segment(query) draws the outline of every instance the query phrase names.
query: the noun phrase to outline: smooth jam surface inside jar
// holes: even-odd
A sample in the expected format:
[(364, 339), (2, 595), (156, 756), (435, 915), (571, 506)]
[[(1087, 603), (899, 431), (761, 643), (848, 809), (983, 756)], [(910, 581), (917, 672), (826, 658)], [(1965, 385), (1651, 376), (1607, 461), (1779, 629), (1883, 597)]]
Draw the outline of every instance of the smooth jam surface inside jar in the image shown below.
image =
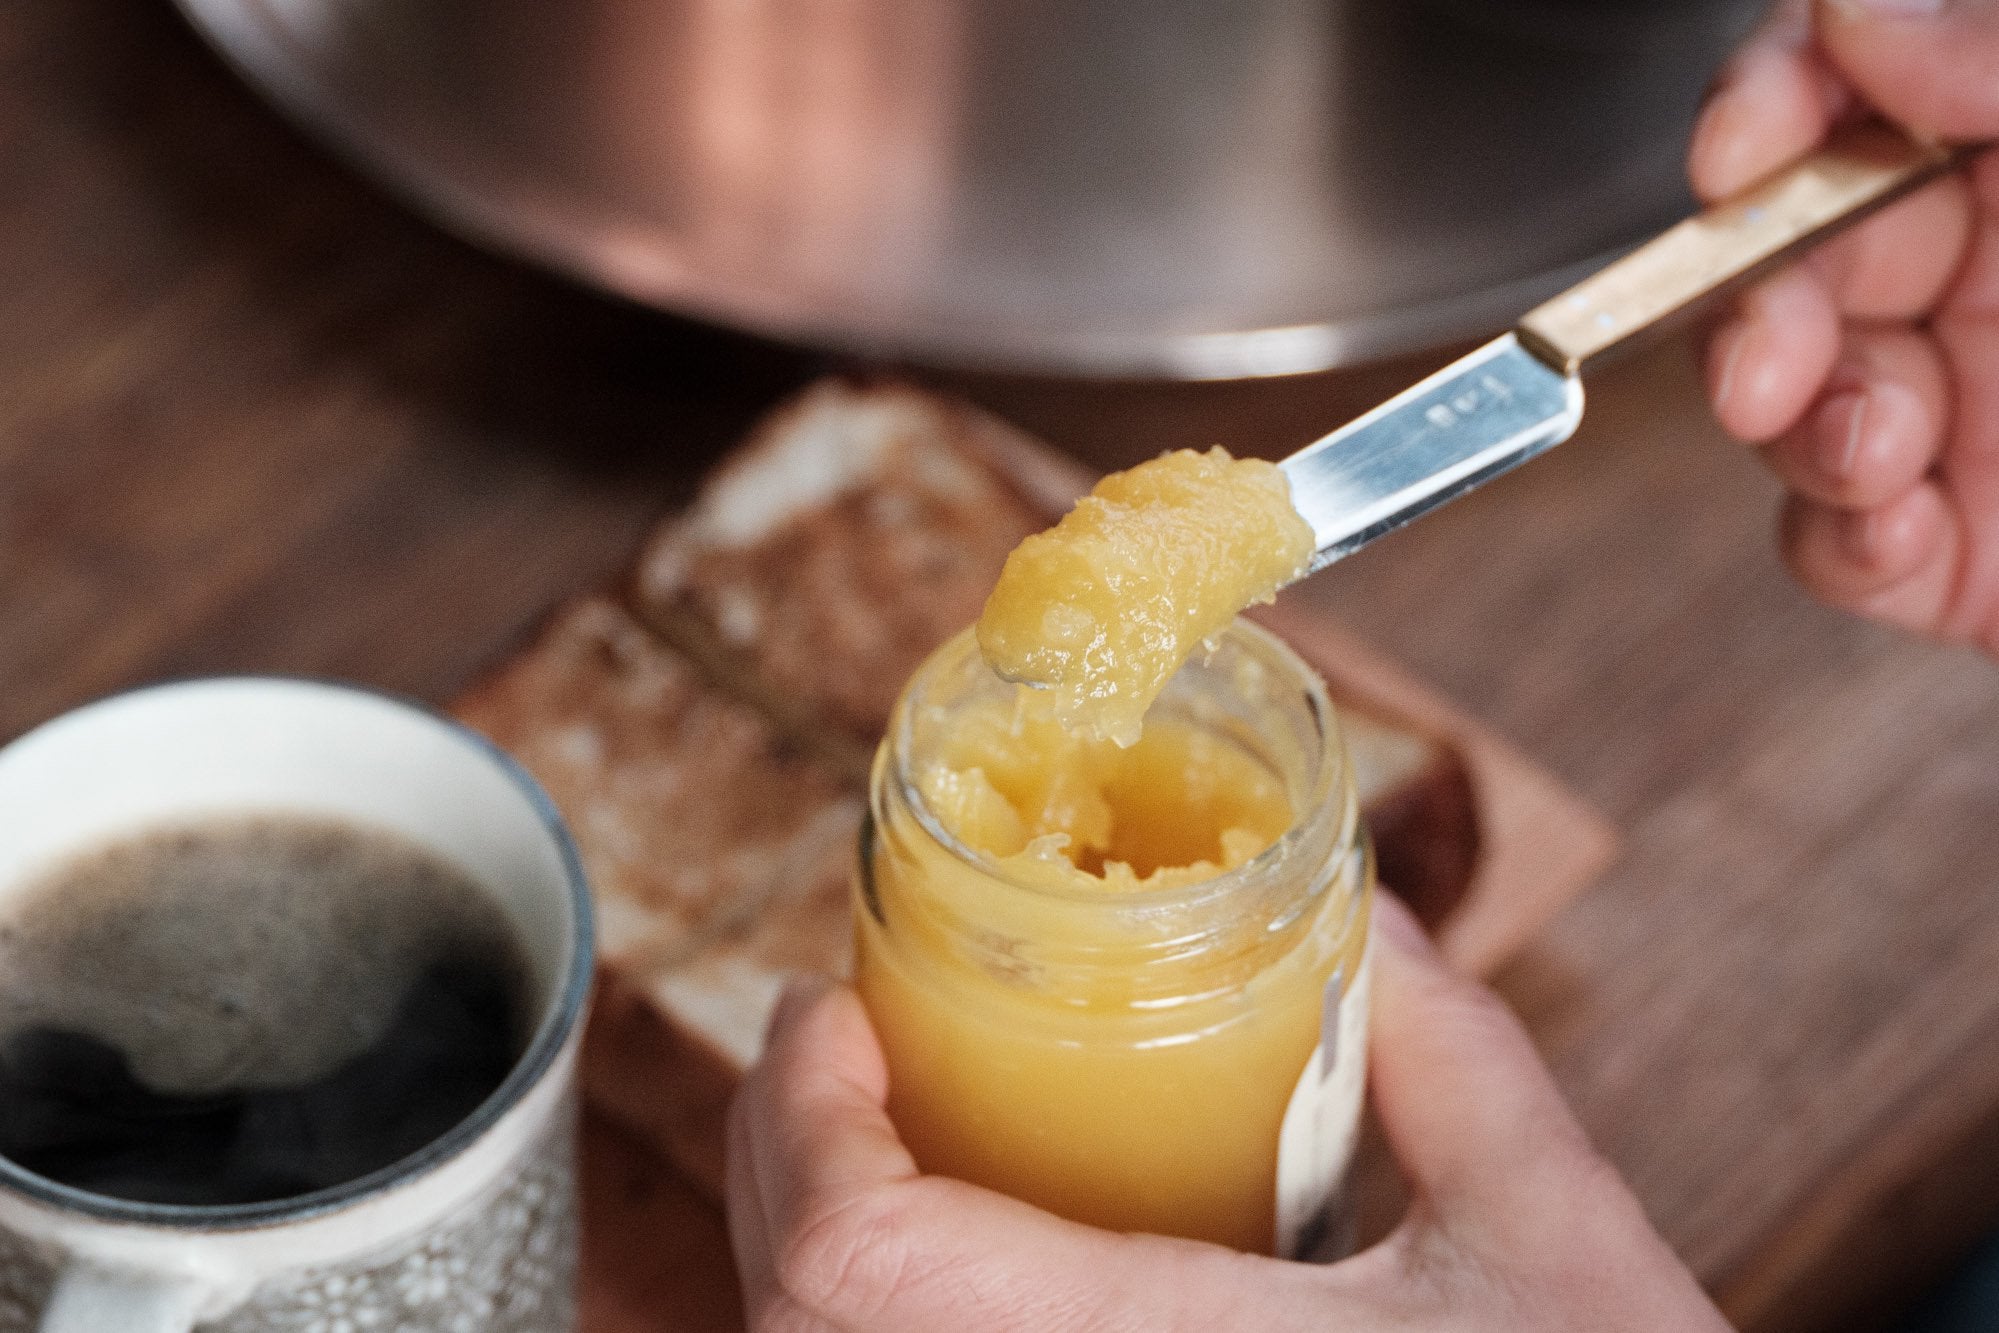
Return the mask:
[[(1296, 1243), (1303, 1214), (1326, 1204), (1351, 1145), (1364, 1043), (1336, 1015), (1365, 998), (1355, 985), (1364, 963), (1371, 871), (1332, 711), (1312, 671), (1272, 637), (1240, 622), (1223, 633), (1214, 652), (1173, 676), (1130, 749), (1066, 733), (1036, 700), (988, 671), (968, 631), (938, 651), (910, 682), (876, 761), (856, 889), (857, 985), (880, 1036), (890, 1071), (890, 1115), (922, 1168), (998, 1189), (1072, 1219), (1104, 1227), (1185, 1236), (1270, 1254)], [(1313, 1053), (1338, 1061), (1339, 1088), (1308, 1165), (1279, 1161)], [(1328, 1048), (1328, 1016), (1350, 1049)]]

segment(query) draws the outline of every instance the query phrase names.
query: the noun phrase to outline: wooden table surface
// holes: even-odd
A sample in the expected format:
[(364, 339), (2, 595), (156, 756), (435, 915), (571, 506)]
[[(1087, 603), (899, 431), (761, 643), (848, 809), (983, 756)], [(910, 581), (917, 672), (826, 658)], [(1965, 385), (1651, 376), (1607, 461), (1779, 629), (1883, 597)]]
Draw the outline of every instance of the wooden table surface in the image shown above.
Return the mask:
[[(1590, 1132), (1626, 1175), (1667, 1238), (1738, 1321), (1757, 1329), (1864, 1327), (1999, 1217), (1999, 668), (1971, 655), (1915, 644), (1811, 606), (1772, 555), (1773, 485), (1705, 421), (1687, 349), (1669, 346), (1605, 376), (1578, 441), (1291, 593), (1325, 607), (1489, 721), (1603, 807), (1629, 836), (1624, 862), (1501, 978)], [(563, 594), (607, 574), (757, 412), (834, 361), (619, 305), (462, 245), (416, 220), (284, 126), (204, 51), (162, 0), (8, 0), (0, 25), (0, 736), (126, 683), (175, 673), (276, 670), (340, 676), (443, 701)], [(1100, 464), (1212, 440), (1273, 454), (1304, 442), (1424, 367), (1231, 386), (1092, 385), (919, 371)], [(705, 1275), (711, 1322), (730, 1299), (717, 1218), (701, 1200), (671, 1192), (647, 1204), (695, 1226), (700, 1244), (659, 1258), (662, 1292), (681, 1271)], [(593, 1150), (592, 1179), (604, 1190), (632, 1177), (632, 1147), (609, 1137)]]

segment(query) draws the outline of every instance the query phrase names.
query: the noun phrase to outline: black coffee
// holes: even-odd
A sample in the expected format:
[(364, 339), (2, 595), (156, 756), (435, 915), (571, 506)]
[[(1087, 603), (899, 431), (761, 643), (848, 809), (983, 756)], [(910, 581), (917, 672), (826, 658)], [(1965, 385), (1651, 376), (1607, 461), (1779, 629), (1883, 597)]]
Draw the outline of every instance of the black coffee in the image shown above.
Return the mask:
[(499, 908), (458, 869), (395, 835), (326, 819), (260, 815), (168, 828), (106, 846), (68, 863), (14, 901), (0, 920), (0, 1154), (45, 1177), (98, 1193), (143, 1202), (220, 1205), (287, 1198), (349, 1181), (402, 1159), (451, 1129), (495, 1090), (524, 1049), (531, 1013), (526, 958)]

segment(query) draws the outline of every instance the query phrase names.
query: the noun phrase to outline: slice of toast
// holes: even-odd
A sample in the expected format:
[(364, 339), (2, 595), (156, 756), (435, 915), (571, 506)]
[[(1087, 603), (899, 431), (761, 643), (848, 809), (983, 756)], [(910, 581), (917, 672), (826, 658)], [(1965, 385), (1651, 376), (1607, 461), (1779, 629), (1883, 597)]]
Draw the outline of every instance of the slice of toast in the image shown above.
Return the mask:
[(847, 849), (858, 824), (859, 798), (854, 782), (819, 760), (753, 708), (711, 684), (693, 662), (648, 631), (616, 600), (595, 594), (561, 608), (511, 662), (459, 699), (455, 714), (511, 752), (539, 779), (565, 817), (596, 895), (600, 958), (608, 968), (648, 975), (675, 968), (810, 879), (834, 848)]
[(1008, 552), (1051, 519), (990, 461), (1010, 450), (1037, 446), (991, 417), (953, 402), (898, 386), (866, 387), (829, 379), (774, 412), (718, 470), (684, 516), (661, 527), (637, 561), (635, 604), (649, 624), (744, 687), (764, 710), (806, 733), (828, 729), (870, 754), (903, 683), (932, 648), (976, 618)]
[[(592, 877), (606, 938), (584, 1066), (585, 1088), (596, 1106), (662, 1148), (696, 1180), (719, 1190), (723, 1115), (737, 1076), (755, 1058), (771, 1006), (792, 973), (845, 973), (851, 949), (847, 897), (868, 757), (902, 683), (930, 649), (975, 617), (1006, 555), (1023, 535), (1049, 525), (1088, 479), (1050, 450), (973, 410), (910, 389), (829, 381), (775, 412), (716, 473), (689, 510), (661, 525), (623, 585), (560, 611), (531, 643), (460, 702), (458, 714), (514, 752), (546, 785), (569, 821)], [(1481, 858), (1481, 824), (1471, 780), (1457, 750), (1435, 728), (1343, 698), (1336, 665), (1317, 660), (1335, 693), (1383, 875), (1435, 922), (1459, 904)]]

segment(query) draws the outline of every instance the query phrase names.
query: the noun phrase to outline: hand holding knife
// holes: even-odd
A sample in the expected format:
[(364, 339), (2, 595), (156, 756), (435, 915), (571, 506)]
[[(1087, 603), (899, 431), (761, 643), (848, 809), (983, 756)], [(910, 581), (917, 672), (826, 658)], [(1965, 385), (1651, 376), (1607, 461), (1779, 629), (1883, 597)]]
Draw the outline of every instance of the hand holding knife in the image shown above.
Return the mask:
[(1693, 216), (1528, 313), (1515, 328), (1338, 430), (1283, 460), (1295, 507), (1315, 530), (1311, 573), (1567, 439), (1582, 420), (1582, 373), (1647, 330), (1657, 329), (1801, 249), (1820, 241), (1952, 169), (1975, 149), (1919, 144), (1878, 121), (1841, 129), (1822, 149), (1733, 198)]

